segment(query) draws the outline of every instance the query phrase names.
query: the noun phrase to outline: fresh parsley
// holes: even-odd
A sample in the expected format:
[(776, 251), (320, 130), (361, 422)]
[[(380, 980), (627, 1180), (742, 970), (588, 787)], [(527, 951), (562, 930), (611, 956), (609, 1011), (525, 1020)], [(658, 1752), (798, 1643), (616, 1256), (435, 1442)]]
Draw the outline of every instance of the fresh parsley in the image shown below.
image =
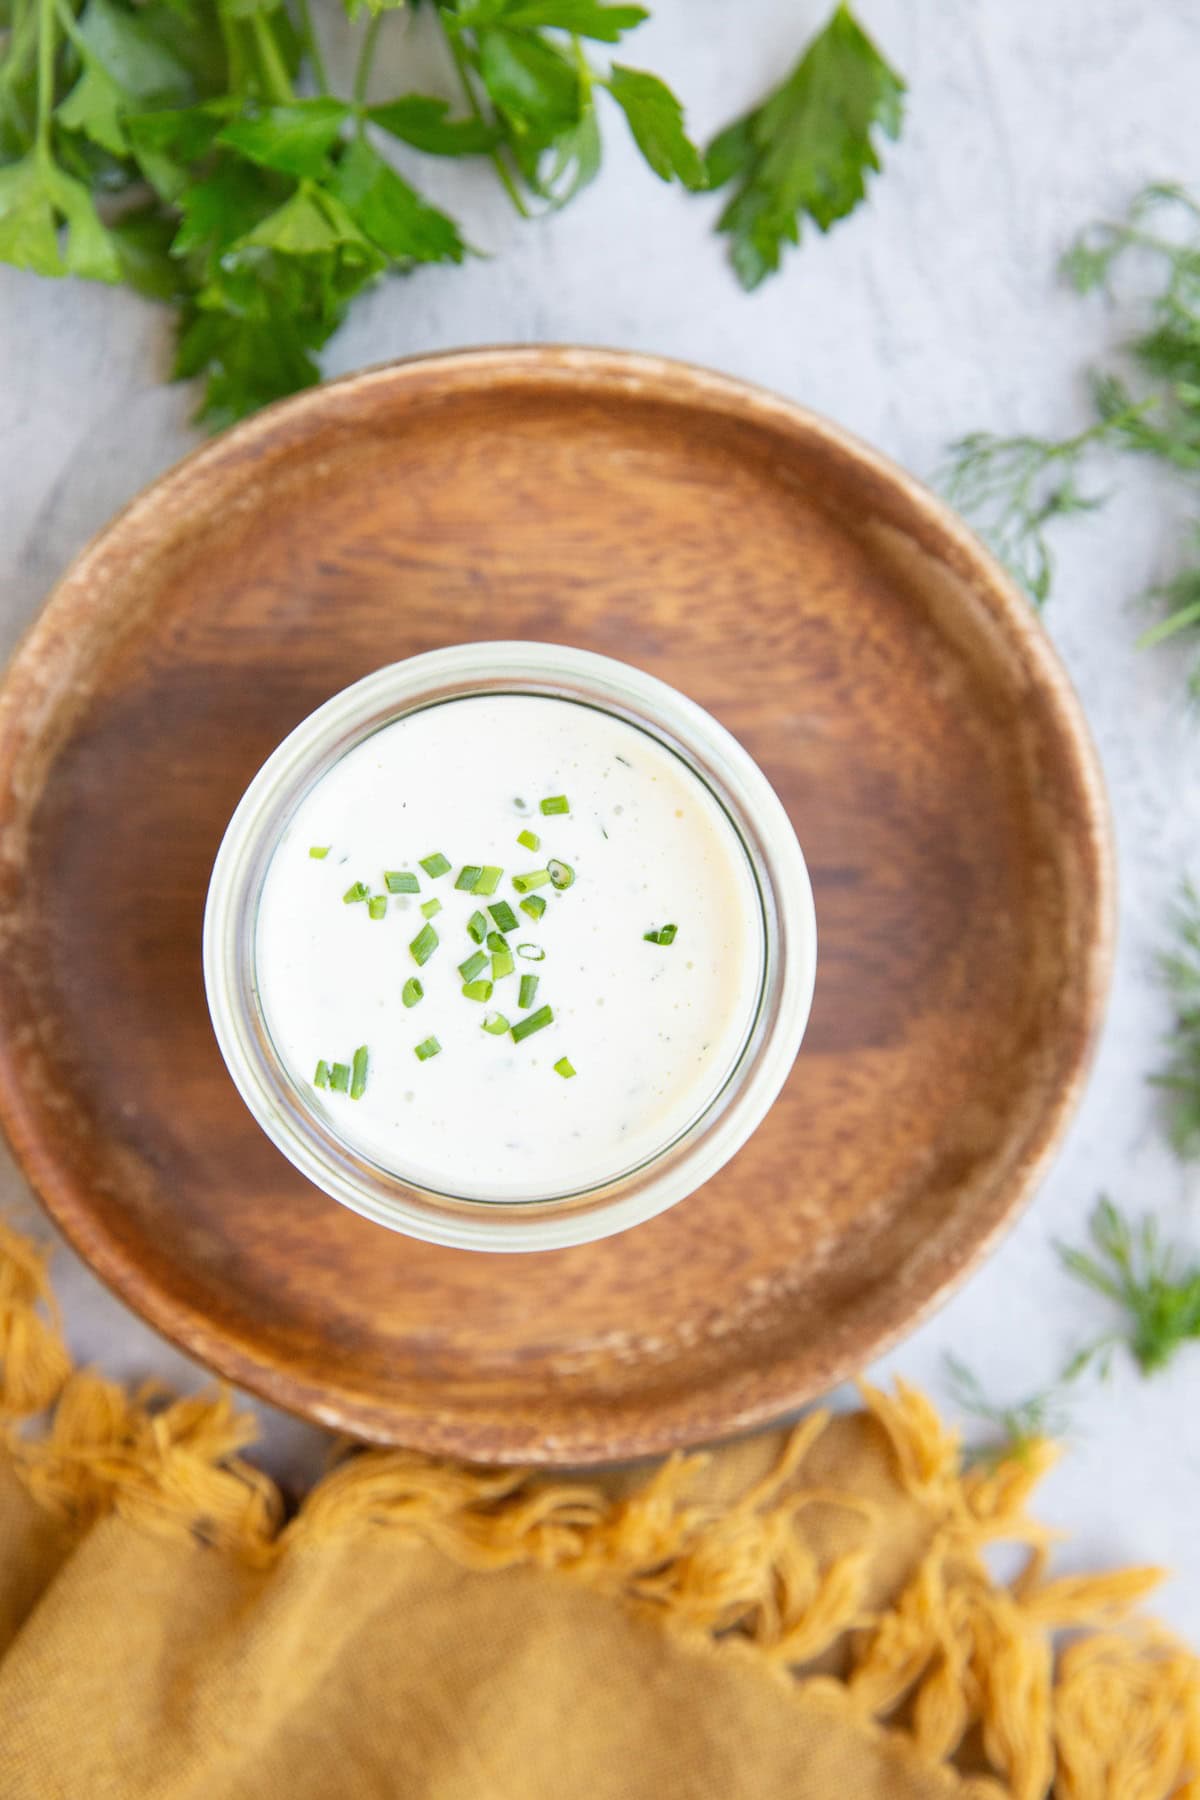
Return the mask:
[[(898, 129), (902, 86), (843, 4), (782, 86), (703, 154), (689, 136), (682, 104), (661, 77), (625, 61), (625, 40), (649, 17), (644, 5), (592, 0), (342, 0), (361, 35), (350, 93), (332, 91), (309, 0), (0, 0), (0, 259), (47, 276), (77, 275), (130, 286), (176, 308), (179, 325), (174, 375), (203, 382), (199, 417), (217, 428), (320, 378), (320, 353), (359, 293), (385, 276), (461, 262), (471, 253), (459, 225), (391, 164), (389, 139), (427, 156), (486, 158), (522, 215), (562, 207), (598, 174), (603, 155), (604, 112), (622, 119), (654, 175), (691, 192), (737, 183), (720, 223), (746, 286), (778, 267), (781, 245), (797, 241), (801, 214), (825, 229), (863, 199), (867, 171), (878, 166), (871, 131)], [(424, 30), (440, 40), (455, 98), (411, 91), (376, 99), (371, 90), (382, 33), (400, 28), (395, 13), (420, 14)]]
[(842, 3), (783, 83), (759, 106), (721, 132), (708, 148), (709, 183), (714, 189), (735, 183), (735, 191), (720, 217), (717, 229), (729, 237), (731, 262), (743, 286), (751, 290), (779, 268), (784, 246), (800, 242), (800, 220), (806, 217), (825, 233), (864, 199), (868, 174), (881, 168), (873, 137), (876, 128), (893, 141), (900, 135), (905, 84), (872, 43), (847, 6)]

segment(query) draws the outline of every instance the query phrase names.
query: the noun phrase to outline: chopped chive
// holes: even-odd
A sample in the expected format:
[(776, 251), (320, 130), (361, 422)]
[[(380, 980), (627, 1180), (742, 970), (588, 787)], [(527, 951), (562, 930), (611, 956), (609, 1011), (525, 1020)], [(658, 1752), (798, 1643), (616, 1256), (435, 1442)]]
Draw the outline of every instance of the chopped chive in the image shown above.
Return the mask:
[(416, 937), (410, 944), (410, 951), (418, 965), (422, 966), (429, 960), (440, 941), (436, 932), (430, 924), (426, 923)]
[(349, 904), (356, 903), (368, 900), (370, 896), (370, 889), (361, 881), (356, 881), (351, 887), (347, 889), (343, 896), (344, 903)]
[(528, 1036), (550, 1024), (554, 1017), (552, 1009), (549, 1005), (545, 1005), (537, 1011), (527, 1016), (511, 1028), (511, 1034), (514, 1042), (519, 1042)]
[(489, 931), (486, 940), (487, 946), (490, 951), (502, 952), (507, 950), (509, 946), (506, 937), (498, 931)]
[(496, 1012), (489, 1012), (482, 1021), (482, 1029), (492, 1035), (498, 1036), (506, 1035), (509, 1029), (509, 1022), (503, 1014)]
[(478, 1002), (485, 1002), (491, 998), (493, 987), (492, 981), (484, 979), (465, 983), (462, 988), (462, 993), (465, 998)]
[(428, 1060), (441, 1052), (442, 1047), (436, 1036), (430, 1036), (415, 1046), (415, 1053), (419, 1061)]
[(340, 1092), (347, 1092), (350, 1085), (351, 1071), (350, 1066), (343, 1063), (335, 1062), (330, 1069), (329, 1080), (329, 1085), (332, 1090)]
[(548, 816), (568, 814), (570, 810), (568, 799), (564, 794), (545, 798), (540, 801), (540, 810), (543, 815)]
[(424, 996), (424, 990), (422, 982), (416, 976), (405, 981), (402, 991), (402, 1000), (405, 1008), (413, 1008)]
[(464, 983), (468, 983), (474, 980), (487, 965), (488, 957), (483, 951), (476, 951), (458, 966), (458, 971)]
[(539, 962), (545, 959), (546, 953), (545, 948), (533, 943), (526, 942), (516, 945), (517, 954), (529, 961)]
[(494, 865), (485, 865), (482, 869), (473, 891), (482, 896), (494, 894), (504, 872), (501, 867)]
[(551, 880), (550, 868), (546, 868), (513, 876), (513, 886), (519, 893), (524, 894), (545, 884)]
[(565, 1079), (573, 1078), (577, 1072), (571, 1063), (568, 1057), (564, 1056), (555, 1062), (553, 1066), (555, 1072)]
[(539, 984), (539, 976), (526, 974), (521, 977), (519, 993), (519, 1005), (521, 1009), (527, 1009), (533, 1005)]
[(368, 902), (368, 914), (370, 919), (379, 920), (385, 917), (387, 909), (387, 895), (372, 895)]
[(506, 949), (501, 952), (494, 952), (491, 959), (493, 980), (499, 980), (512, 974), (515, 968), (515, 964), (511, 953)]
[(406, 871), (385, 871), (384, 876), (385, 885), (388, 892), (393, 894), (404, 893), (416, 893), (420, 891), (420, 885), (417, 877), (414, 873)]
[(330, 1068), (326, 1060), (322, 1059), (317, 1062), (313, 1080), (315, 1087), (327, 1090), (330, 1084)]
[(331, 846), (311, 846), (308, 851), (309, 857), (314, 860), (323, 860), (328, 856)]
[(356, 1100), (361, 1098), (366, 1090), (369, 1068), (369, 1050), (365, 1044), (356, 1049), (353, 1055), (350, 1097)]
[(650, 931), (644, 934), (644, 940), (658, 945), (668, 946), (673, 943), (677, 934), (677, 925), (672, 923), (655, 930)]
[(452, 867), (449, 861), (442, 853), (438, 852), (421, 859), (419, 864), (431, 878), (436, 878), (446, 873)]
[(487, 908), (499, 931), (507, 933), (516, 929), (519, 923), (516, 916), (508, 902), (502, 899)]
[(432, 918), (438, 914), (442, 909), (441, 901), (435, 897), (423, 903), (420, 909), (422, 914), (427, 920)]
[(460, 871), (455, 883), (456, 890), (468, 892), (473, 892), (483, 873), (483, 866), (471, 865), (464, 865)]
[(536, 921), (542, 917), (546, 909), (546, 900), (540, 895), (535, 894), (519, 903), (522, 911)]
[(532, 852), (536, 852), (540, 847), (540, 837), (535, 833), (529, 830), (523, 830), (517, 837), (517, 843)]
[(561, 890), (569, 888), (574, 882), (576, 878), (574, 869), (569, 865), (556, 859), (552, 859), (547, 866), (549, 877), (555, 888)]
[(480, 944), (484, 942), (488, 929), (488, 922), (485, 914), (478, 910), (471, 915), (467, 925), (467, 932), (476, 944)]

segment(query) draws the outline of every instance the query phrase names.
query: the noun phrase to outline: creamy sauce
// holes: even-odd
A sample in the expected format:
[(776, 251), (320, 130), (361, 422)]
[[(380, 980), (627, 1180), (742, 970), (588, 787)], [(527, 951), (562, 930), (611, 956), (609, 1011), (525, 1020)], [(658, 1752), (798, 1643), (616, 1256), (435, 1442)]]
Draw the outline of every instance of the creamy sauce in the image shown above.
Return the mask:
[[(517, 1200), (565, 1194), (607, 1181), (655, 1156), (689, 1126), (722, 1087), (752, 1026), (761, 984), (763, 934), (758, 891), (742, 847), (721, 806), (683, 763), (650, 736), (599, 709), (548, 698), (510, 695), (461, 699), (427, 709), (385, 727), (342, 758), (304, 799), (276, 849), (264, 883), (256, 939), (258, 996), (276, 1049), (306, 1099), (348, 1145), (404, 1179), (461, 1197)], [(520, 921), (508, 943), (545, 949), (544, 961), (515, 957), (515, 973), (498, 981), (486, 1005), (463, 998), (459, 966), (476, 948), (466, 929), (472, 913), (506, 900)], [(546, 910), (537, 922), (521, 911), (511, 877), (545, 866), (554, 857), (575, 869), (570, 888), (540, 887)], [(366, 1092), (358, 1099), (312, 1086), (317, 1060), (348, 1062), (364, 1042), (371, 1053)], [(355, 881), (383, 895), (385, 870), (415, 872), (421, 891), (389, 896), (382, 919), (342, 897)], [(482, 1030), (483, 1019), (499, 1010), (513, 1025), (544, 1004), (553, 1007), (554, 1022), (520, 1042)], [(504, 877), (490, 897), (455, 890), (465, 863), (501, 865)], [(424, 924), (422, 902), (442, 902), (431, 923), (440, 945), (420, 968), (408, 948)], [(534, 1005), (522, 1012), (517, 994), (524, 973), (540, 977)], [(450, 872), (431, 879), (419, 862), (436, 851), (450, 859)], [(643, 934), (673, 922), (679, 930), (670, 946), (646, 942)], [(425, 997), (407, 1009), (400, 996), (411, 976), (422, 981)], [(562, 794), (570, 814), (544, 817), (538, 802)], [(432, 1035), (442, 1052), (421, 1062), (414, 1047)], [(516, 843), (522, 829), (541, 838), (537, 852)], [(564, 1080), (553, 1067), (565, 1055), (578, 1073)]]

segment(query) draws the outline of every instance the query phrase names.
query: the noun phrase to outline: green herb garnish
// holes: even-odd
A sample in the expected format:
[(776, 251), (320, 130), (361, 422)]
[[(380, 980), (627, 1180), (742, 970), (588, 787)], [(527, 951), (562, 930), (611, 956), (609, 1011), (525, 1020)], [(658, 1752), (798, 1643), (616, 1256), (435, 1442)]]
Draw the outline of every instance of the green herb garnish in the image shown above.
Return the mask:
[(424, 996), (424, 990), (422, 982), (417, 977), (411, 977), (405, 981), (402, 991), (402, 1001), (404, 1006), (410, 1009), (419, 1003)]
[(549, 867), (513, 876), (513, 886), (519, 893), (524, 894), (548, 883), (551, 879)]
[(487, 947), (491, 951), (502, 952), (508, 950), (508, 942), (504, 935), (496, 931), (489, 931), (486, 940)]
[(473, 892), (483, 873), (483, 866), (473, 865), (465, 865), (461, 869), (455, 883), (455, 888), (460, 891)]
[(351, 1070), (349, 1065), (335, 1061), (329, 1072), (329, 1086), (332, 1090), (340, 1092), (348, 1092), (351, 1078)]
[(541, 840), (538, 835), (529, 830), (524, 830), (518, 834), (516, 840), (518, 844), (532, 852), (536, 852), (540, 847)]
[(521, 978), (519, 992), (519, 1007), (526, 1010), (533, 1005), (539, 984), (539, 977), (531, 974), (524, 974)]
[(384, 875), (385, 885), (389, 894), (416, 893), (420, 891), (419, 881), (415, 873), (404, 871), (386, 871)]
[(387, 909), (387, 895), (372, 895), (368, 902), (368, 915), (371, 920), (380, 920), (385, 917)]
[(343, 896), (344, 903), (351, 904), (367, 901), (370, 896), (370, 890), (362, 881), (356, 881), (351, 887), (346, 890)]
[(1175, 1252), (1160, 1242), (1156, 1220), (1149, 1215), (1134, 1227), (1106, 1197), (1098, 1203), (1089, 1226), (1096, 1255), (1059, 1245), (1062, 1260), (1071, 1273), (1114, 1302), (1126, 1315), (1126, 1326), (1121, 1336), (1145, 1375), (1165, 1367), (1184, 1343), (1200, 1337), (1200, 1263), (1179, 1271)]
[(449, 861), (442, 853), (438, 852), (421, 859), (419, 864), (431, 878), (437, 878), (448, 872), (451, 866)]
[(547, 871), (554, 887), (559, 890), (564, 890), (572, 886), (576, 878), (574, 869), (566, 863), (556, 859), (551, 859), (547, 866)]
[(440, 940), (436, 931), (430, 924), (426, 923), (416, 937), (410, 944), (410, 951), (418, 965), (423, 966), (429, 959), (438, 946)]
[(357, 1048), (353, 1055), (350, 1090), (350, 1097), (356, 1100), (361, 1098), (366, 1091), (369, 1069), (369, 1052), (366, 1045)]
[(332, 846), (313, 846), (308, 849), (308, 854), (311, 859), (318, 860), (324, 860), (328, 855)]
[(494, 894), (503, 875), (503, 868), (493, 865), (484, 865), (472, 891), (482, 896)]
[(471, 916), (467, 923), (467, 931), (474, 942), (480, 944), (484, 943), (488, 930), (488, 920), (482, 911), (477, 910)]
[(498, 1036), (506, 1035), (510, 1028), (508, 1019), (502, 1014), (498, 1012), (490, 1012), (482, 1022), (482, 1029), (491, 1035)]
[(487, 965), (488, 957), (482, 950), (474, 953), (458, 965), (458, 971), (464, 983), (468, 983), (475, 979)]
[(493, 987), (492, 981), (483, 979), (465, 983), (462, 988), (462, 995), (469, 1000), (477, 1002), (485, 1002), (491, 998)]
[(1175, 1021), (1170, 1040), (1170, 1054), (1165, 1069), (1153, 1079), (1167, 1094), (1170, 1135), (1176, 1151), (1184, 1158), (1200, 1156), (1200, 894), (1190, 882), (1185, 882), (1176, 920), (1177, 948), (1161, 959), (1162, 976), (1174, 999)]
[(546, 909), (546, 900), (540, 895), (535, 894), (519, 902), (522, 911), (535, 921), (540, 920)]
[(507, 933), (516, 929), (519, 922), (516, 915), (507, 901), (501, 900), (488, 906), (488, 910), (499, 931)]
[(558, 795), (544, 798), (539, 802), (541, 814), (551, 816), (568, 814), (570, 810), (568, 799), (565, 795)]
[(568, 1057), (564, 1056), (554, 1063), (553, 1067), (555, 1072), (560, 1076), (567, 1079), (574, 1077), (577, 1072), (571, 1063)]
[(527, 1037), (552, 1023), (554, 1015), (550, 1005), (545, 1005), (537, 1011), (529, 1015), (510, 1028), (514, 1042), (520, 1042)]
[(799, 244), (801, 219), (807, 217), (822, 233), (855, 209), (865, 196), (867, 175), (881, 169), (872, 134), (877, 130), (895, 141), (902, 125), (904, 85), (844, 4), (839, 6), (786, 79), (764, 102), (721, 132), (706, 151), (708, 186), (717, 189), (733, 181), (737, 189), (718, 220), (717, 230), (729, 236), (731, 261), (742, 286), (751, 290), (779, 268), (784, 246)]
[(420, 910), (425, 919), (433, 919), (442, 909), (442, 903), (436, 897), (422, 903)]
[(200, 417), (216, 429), (320, 378), (319, 356), (360, 294), (390, 273), (464, 262), (469, 249), (457, 224), (396, 170), (374, 140), (382, 133), (424, 156), (489, 158), (497, 179), (521, 215), (565, 204), (599, 172), (603, 107), (617, 108), (653, 174), (692, 190), (735, 177), (742, 185), (721, 226), (735, 236), (737, 268), (744, 282), (777, 262), (777, 241), (797, 237), (796, 209), (805, 206), (822, 228), (861, 197), (873, 122), (896, 129), (899, 84), (841, 6), (793, 78), (712, 148), (713, 171), (687, 135), (682, 106), (660, 77), (597, 54), (597, 46), (615, 46), (649, 15), (643, 6), (587, 0), (445, 0), (424, 9), (466, 96), (458, 117), (444, 97), (406, 91), (370, 100), (371, 80), (398, 66), (402, 91), (424, 64), (424, 46), (405, 72), (406, 40), (398, 31), (376, 66), (376, 51), (397, 19), (395, 0), (344, 0), (357, 44), (353, 82), (334, 92), (307, 5), (91, 0), (70, 8), (53, 0), (14, 0), (0, 11), (0, 258), (48, 277), (69, 274), (130, 286), (172, 307), (178, 323), (174, 375), (204, 381)]
[(419, 1061), (428, 1060), (441, 1052), (442, 1047), (436, 1036), (430, 1036), (415, 1046), (415, 1053)]
[(672, 923), (643, 934), (644, 941), (665, 946), (672, 944), (675, 940), (677, 933), (677, 926)]
[(515, 968), (514, 960), (511, 953), (506, 949), (503, 951), (493, 952), (491, 960), (493, 980), (497, 981), (512, 974)]
[(516, 952), (526, 960), (537, 962), (545, 960), (546, 952), (544, 948), (531, 942), (524, 942), (516, 945)]
[(322, 1059), (317, 1062), (313, 1080), (315, 1088), (326, 1089), (330, 1086), (330, 1067), (326, 1060)]

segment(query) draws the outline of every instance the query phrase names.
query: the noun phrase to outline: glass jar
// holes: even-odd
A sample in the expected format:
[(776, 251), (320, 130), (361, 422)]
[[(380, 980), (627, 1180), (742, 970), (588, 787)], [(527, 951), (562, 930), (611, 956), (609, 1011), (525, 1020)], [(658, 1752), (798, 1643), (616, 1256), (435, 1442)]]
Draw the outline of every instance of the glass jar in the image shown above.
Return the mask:
[[(816, 927), (810, 881), (793, 828), (776, 794), (746, 751), (714, 718), (670, 686), (628, 665), (584, 651), (531, 641), (453, 646), (383, 668), (331, 698), (288, 735), (251, 782), (227, 829), (211, 877), (204, 928), (204, 968), (209, 1007), (218, 1042), (235, 1084), (260, 1126), (296, 1168), (332, 1198), (381, 1225), (446, 1246), (488, 1251), (546, 1250), (590, 1241), (627, 1228), (664, 1211), (706, 1182), (734, 1155), (763, 1119), (791, 1070), (807, 1024), (815, 979)], [(338, 1136), (275, 1051), (260, 1002), (256, 966), (257, 911), (273, 853), (298, 805), (339, 759), (367, 737), (406, 714), (454, 699), (499, 693), (546, 696), (594, 706), (649, 734), (680, 758), (723, 808), (745, 852), (761, 904), (762, 948), (758, 1002), (740, 1053), (720, 1088), (686, 1129), (637, 1167), (602, 1185), (551, 1197), (493, 1200), (433, 1191), (361, 1155)]]

